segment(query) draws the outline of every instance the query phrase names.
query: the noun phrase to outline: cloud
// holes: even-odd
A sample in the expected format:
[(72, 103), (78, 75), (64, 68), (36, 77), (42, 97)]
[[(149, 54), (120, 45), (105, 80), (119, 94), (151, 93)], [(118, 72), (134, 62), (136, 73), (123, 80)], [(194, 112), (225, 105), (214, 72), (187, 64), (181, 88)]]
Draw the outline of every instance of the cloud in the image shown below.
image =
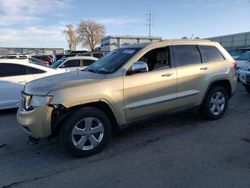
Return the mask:
[(61, 14), (66, 7), (70, 6), (70, 2), (73, 0), (8, 0), (1, 0), (0, 7), (0, 28), (0, 36), (1, 46), (9, 46), (16, 47), (14, 46), (25, 47), (66, 47), (66, 43), (65, 36), (61, 33), (65, 28), (65, 23), (55, 20), (53, 24), (47, 24), (47, 20), (50, 20), (52, 16), (57, 16)]
[(96, 21), (101, 23), (105, 25), (119, 25), (128, 24), (142, 22), (142, 20), (141, 19), (127, 18), (105, 18), (103, 19), (96, 19)]
[(64, 34), (61, 32), (65, 29), (65, 25), (42, 26), (41, 26), (37, 25), (38, 26), (28, 26), (24, 28), (20, 29), (12, 29), (8, 28), (0, 30), (0, 40), (2, 45), (7, 46), (29, 47), (66, 47), (66, 42)]
[(40, 21), (41, 20), (47, 17), (48, 14), (52, 15), (56, 15), (59, 11), (63, 10), (65, 6), (69, 6), (71, 0), (19, 0), (1, 0), (0, 7), (0, 15), (1, 17), (0, 22), (0, 26), (4, 26), (20, 24), (29, 24)]

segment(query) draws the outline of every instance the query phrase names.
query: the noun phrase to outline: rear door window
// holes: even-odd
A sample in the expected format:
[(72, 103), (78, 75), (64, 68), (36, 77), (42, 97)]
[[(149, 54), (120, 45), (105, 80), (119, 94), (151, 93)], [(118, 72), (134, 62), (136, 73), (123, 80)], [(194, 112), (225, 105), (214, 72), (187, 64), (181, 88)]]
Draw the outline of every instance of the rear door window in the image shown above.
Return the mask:
[(183, 66), (195, 64), (200, 64), (202, 62), (200, 53), (198, 49), (195, 45), (175, 45), (177, 46), (173, 46), (174, 51), (176, 60), (177, 60), (178, 64), (178, 66)]
[(22, 65), (15, 64), (1, 63), (0, 66), (0, 77), (1, 77), (18, 76), (34, 74), (38, 74), (46, 72), (45, 71), (38, 69)]
[(206, 46), (200, 45), (202, 46), (198, 46), (203, 56), (205, 57), (207, 63), (208, 62), (223, 61), (225, 59), (217, 48), (213, 46)]
[(95, 62), (94, 60), (82, 60), (82, 65), (84, 66), (88, 66)]
[(68, 60), (68, 61), (64, 63), (64, 67), (80, 67), (80, 60)]

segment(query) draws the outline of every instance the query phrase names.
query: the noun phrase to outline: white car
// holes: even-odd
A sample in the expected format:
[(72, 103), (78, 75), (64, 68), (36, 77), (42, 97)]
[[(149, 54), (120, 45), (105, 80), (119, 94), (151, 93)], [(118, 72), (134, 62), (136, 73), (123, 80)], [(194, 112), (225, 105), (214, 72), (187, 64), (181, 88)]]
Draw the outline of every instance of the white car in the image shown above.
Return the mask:
[(250, 64), (247, 68), (247, 66), (239, 70), (239, 77), (240, 81), (243, 85), (248, 93), (250, 94)]
[(23, 60), (11, 59), (0, 59), (0, 86), (1, 90), (0, 95), (0, 109), (6, 109), (15, 108), (19, 106), (20, 100), (20, 95), (23, 88), (26, 83), (32, 80), (47, 76), (62, 73), (66, 71), (60, 69), (58, 70), (43, 66), (38, 65), (31, 63), (30, 63), (28, 59)]
[(82, 70), (86, 68), (90, 65), (98, 60), (99, 59), (94, 57), (88, 56), (76, 56), (72, 57), (69, 57), (65, 59), (61, 59), (57, 61), (53, 64), (50, 66), (53, 68), (62, 68), (67, 70), (68, 71)]
[(241, 55), (237, 58), (236, 57), (237, 67), (237, 75), (240, 80), (240, 70), (245, 68), (246, 67), (248, 68), (250, 65), (250, 51), (249, 51), (247, 52), (246, 52)]

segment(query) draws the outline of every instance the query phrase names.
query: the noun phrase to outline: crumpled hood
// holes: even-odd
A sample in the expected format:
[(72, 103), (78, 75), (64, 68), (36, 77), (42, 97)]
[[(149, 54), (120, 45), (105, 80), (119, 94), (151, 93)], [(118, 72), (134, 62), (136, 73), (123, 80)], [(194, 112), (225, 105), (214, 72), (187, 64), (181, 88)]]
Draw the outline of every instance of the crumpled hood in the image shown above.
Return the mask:
[(26, 84), (24, 89), (25, 93), (35, 95), (46, 95), (50, 92), (55, 90), (59, 90), (65, 88), (82, 85), (91, 83), (99, 81), (105, 78), (107, 76), (100, 74), (96, 74), (91, 72), (81, 71), (74, 71), (72, 72), (68, 72), (60, 74), (50, 76), (34, 80)]

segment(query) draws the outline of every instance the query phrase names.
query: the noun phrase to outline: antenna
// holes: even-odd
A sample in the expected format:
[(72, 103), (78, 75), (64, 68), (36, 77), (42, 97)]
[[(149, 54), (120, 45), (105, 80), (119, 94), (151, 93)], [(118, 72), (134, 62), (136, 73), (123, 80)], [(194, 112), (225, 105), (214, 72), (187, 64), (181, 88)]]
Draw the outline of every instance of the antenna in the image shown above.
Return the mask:
[(151, 36), (152, 28), (152, 14), (151, 9), (147, 15), (147, 21), (148, 31), (148, 35)]

